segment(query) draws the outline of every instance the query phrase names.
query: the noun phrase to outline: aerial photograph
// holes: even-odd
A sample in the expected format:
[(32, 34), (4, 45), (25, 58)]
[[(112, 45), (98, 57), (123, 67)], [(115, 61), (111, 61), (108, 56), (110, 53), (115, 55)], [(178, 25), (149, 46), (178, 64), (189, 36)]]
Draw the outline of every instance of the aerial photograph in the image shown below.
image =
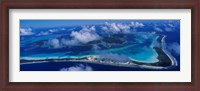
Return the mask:
[(20, 71), (180, 71), (180, 20), (165, 19), (161, 20), (157, 19), (156, 20), (140, 19), (136, 20), (132, 19), (81, 19), (54, 20), (52, 19), (47, 20), (23, 19), (20, 22), (20, 27), (18, 31), (20, 32), (20, 63)]

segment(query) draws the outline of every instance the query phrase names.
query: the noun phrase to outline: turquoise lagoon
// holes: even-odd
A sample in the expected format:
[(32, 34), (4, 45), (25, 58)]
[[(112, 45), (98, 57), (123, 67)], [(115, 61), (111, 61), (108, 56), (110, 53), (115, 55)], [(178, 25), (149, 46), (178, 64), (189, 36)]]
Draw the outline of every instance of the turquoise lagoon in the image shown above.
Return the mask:
[[(158, 36), (159, 35), (143, 32), (140, 32), (132, 34), (132, 36), (136, 36), (138, 37), (127, 37), (130, 38), (135, 38), (130, 40), (132, 41), (127, 41), (125, 42), (127, 43), (121, 44), (120, 43), (120, 47), (114, 48), (112, 48), (112, 46), (106, 49), (102, 49), (96, 50), (89, 49), (80, 53), (79, 53), (75, 55), (70, 55), (71, 52), (72, 54), (73, 52), (74, 51), (66, 50), (62, 52), (44, 53), (37, 53), (24, 56), (19, 57), (22, 59), (43, 59), (60, 58), (79, 58), (88, 56), (92, 56), (99, 57), (99, 55), (104, 54), (110, 53), (114, 54), (121, 55), (125, 56), (134, 61), (149, 63), (158, 62), (158, 59), (156, 58), (158, 55), (154, 49), (153, 48), (155, 45), (156, 40)], [(30, 42), (25, 42), (27, 43), (31, 43), (43, 40), (53, 37), (55, 37), (55, 35), (51, 35), (47, 36), (43, 37), (45, 38), (41, 38), (39, 37), (34, 39)], [(151, 41), (152, 42), (148, 44), (150, 45), (146, 45), (147, 39), (150, 40), (147, 42)], [(146, 37), (144, 37), (144, 35), (149, 35)], [(69, 55), (66, 54), (68, 54), (69, 52)], [(130, 34), (128, 35), (130, 36)], [(28, 41), (27, 39), (26, 41)], [(135, 40), (133, 41), (131, 40)], [(78, 50), (78, 47), (77, 48)]]

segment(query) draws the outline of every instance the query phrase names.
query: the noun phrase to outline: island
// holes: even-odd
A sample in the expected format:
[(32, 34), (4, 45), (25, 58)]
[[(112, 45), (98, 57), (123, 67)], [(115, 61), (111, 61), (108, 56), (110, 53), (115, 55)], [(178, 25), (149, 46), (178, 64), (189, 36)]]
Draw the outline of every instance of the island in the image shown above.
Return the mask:
[[(153, 48), (156, 52), (158, 54), (157, 59), (159, 60), (158, 62), (150, 63), (140, 62), (133, 60), (130, 59), (125, 62), (117, 62), (113, 60), (110, 60), (99, 58), (95, 56), (87, 56), (79, 58), (54, 58), (38, 59), (30, 59), (32, 60), (26, 59), (20, 59), (20, 64), (39, 63), (37, 62), (63, 62), (67, 61), (76, 62), (85, 62), (99, 64), (103, 64), (115, 66), (133, 67), (139, 67), (153, 69), (166, 69), (177, 66), (177, 64), (176, 59), (172, 56), (166, 51), (164, 43), (165, 39), (166, 36), (162, 35), (159, 35), (156, 40), (156, 42), (159, 44), (155, 46), (153, 46)], [(121, 39), (120, 41), (110, 41), (113, 42), (123, 43)], [(94, 43), (98, 42), (99, 41), (94, 41)], [(105, 41), (109, 41), (111, 40), (107, 40)], [(92, 43), (91, 41), (90, 43)]]

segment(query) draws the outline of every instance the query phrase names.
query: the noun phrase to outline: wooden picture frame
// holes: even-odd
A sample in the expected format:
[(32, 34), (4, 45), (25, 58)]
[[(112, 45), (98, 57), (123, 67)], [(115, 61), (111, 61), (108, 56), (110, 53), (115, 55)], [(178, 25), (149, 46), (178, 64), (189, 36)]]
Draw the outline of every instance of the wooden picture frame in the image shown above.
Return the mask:
[[(57, 0), (45, 1), (18, 1), (10, 0), (8, 1), (2, 1), (1, 4), (1, 55), (0, 59), (1, 63), (1, 90), (5, 91), (9, 90), (13, 91), (18, 90), (45, 90), (43, 91), (50, 90), (87, 90), (85, 91), (92, 90), (117, 90), (152, 91), (189, 91), (200, 91), (200, 86), (199, 88), (200, 81), (199, 77), (200, 75), (199, 48), (199, 12), (199, 0), (162, 0), (164, 1), (156, 0), (158, 1), (152, 0), (144, 0), (140, 1), (136, 0), (131, 1), (129, 0), (110, 0), (112, 1), (100, 0), (94, 1), (90, 0), (86, 1), (77, 0), (55, 1)], [(66, 82), (62, 83), (56, 82), (49, 82), (51, 83), (45, 82), (41, 83), (37, 82), (31, 83), (33, 82), (9, 82), (9, 9), (191, 9), (192, 11), (192, 32), (192, 60), (191, 58), (192, 64), (192, 82), (147, 82), (149, 83), (141, 82), (83, 82), (79, 83), (75, 82)]]

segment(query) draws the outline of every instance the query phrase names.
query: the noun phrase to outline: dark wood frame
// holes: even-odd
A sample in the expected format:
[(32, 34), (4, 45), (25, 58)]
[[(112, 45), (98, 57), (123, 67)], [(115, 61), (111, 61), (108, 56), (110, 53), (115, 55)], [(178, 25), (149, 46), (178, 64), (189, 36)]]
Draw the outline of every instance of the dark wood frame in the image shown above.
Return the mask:
[[(126, 0), (109, 0), (111, 1), (101, 0), (94, 1), (90, 0), (88, 1), (74, 0), (58, 1), (54, 0), (48, 1), (37, 1), (39, 0), (31, 1), (23, 1), (21, 0), (17, 1), (11, 0), (1, 2), (1, 38), (0, 46), (1, 50), (0, 62), (1, 72), (1, 81), (0, 79), (1, 86), (1, 90), (21, 90), (57, 90), (94, 90), (122, 90), (151, 91), (165, 91), (163, 90), (170, 91), (200, 91), (200, 78), (199, 80), (200, 74), (200, 70), (198, 66), (200, 64), (199, 59), (200, 61), (199, 54), (199, 43), (200, 43), (198, 39), (200, 39), (199, 34), (199, 5), (198, 0), (182, 0), (184, 1), (176, 0), (168, 0), (164, 1), (158, 0), (159, 1), (151, 0), (132, 0), (134, 1)], [(192, 82), (189, 83), (185, 82), (181, 83), (173, 82), (168, 83), (162, 82), (164, 83), (158, 82), (151, 82), (147, 83), (141, 82), (133, 83), (129, 82), (127, 83), (113, 82), (105, 83), (107, 82), (101, 83), (98, 82), (94, 83), (85, 83), (87, 82), (79, 83), (72, 82), (60, 83), (56, 82), (48, 83), (21, 83), (17, 83), (9, 82), (9, 54), (9, 9), (72, 9), (70, 8), (77, 9), (192, 9), (192, 30), (191, 28), (192, 35), (192, 60), (191, 58), (192, 64)]]

